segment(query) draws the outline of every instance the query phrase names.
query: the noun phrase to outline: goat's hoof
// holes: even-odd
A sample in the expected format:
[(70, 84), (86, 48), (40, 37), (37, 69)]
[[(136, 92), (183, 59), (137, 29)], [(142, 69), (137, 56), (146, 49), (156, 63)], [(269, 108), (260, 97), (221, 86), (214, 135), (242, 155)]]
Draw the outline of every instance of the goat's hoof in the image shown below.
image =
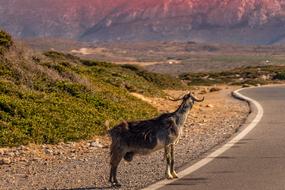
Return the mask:
[(117, 182), (112, 182), (111, 185), (112, 183), (112, 187), (116, 188), (120, 188), (121, 186), (121, 184)]
[(168, 175), (167, 173), (165, 177), (167, 177), (165, 178), (170, 180), (174, 178), (170, 173)]
[(176, 172), (174, 170), (171, 174), (173, 177), (174, 178), (179, 178)]

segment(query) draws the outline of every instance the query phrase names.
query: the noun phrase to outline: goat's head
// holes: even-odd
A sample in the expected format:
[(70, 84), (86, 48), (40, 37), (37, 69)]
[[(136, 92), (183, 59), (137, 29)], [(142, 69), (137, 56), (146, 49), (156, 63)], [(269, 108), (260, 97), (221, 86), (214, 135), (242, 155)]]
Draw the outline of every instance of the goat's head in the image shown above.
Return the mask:
[(204, 101), (204, 97), (201, 99), (199, 99), (196, 97), (190, 92), (186, 93), (188, 94), (183, 95), (178, 98), (175, 99), (170, 97), (168, 99), (172, 101), (181, 101), (179, 100), (189, 101), (193, 104), (196, 102), (202, 102)]

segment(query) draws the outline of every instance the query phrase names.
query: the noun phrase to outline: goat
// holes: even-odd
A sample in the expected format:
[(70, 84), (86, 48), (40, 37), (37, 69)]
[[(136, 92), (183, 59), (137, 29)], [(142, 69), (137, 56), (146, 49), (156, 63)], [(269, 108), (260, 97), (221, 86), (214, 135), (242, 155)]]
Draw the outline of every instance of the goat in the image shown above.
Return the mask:
[(172, 101), (176, 101), (183, 100), (181, 104), (176, 111), (169, 113), (165, 113), (155, 118), (149, 120), (130, 122), (125, 121), (111, 129), (109, 131), (112, 141), (110, 148), (110, 156), (111, 154), (110, 165), (111, 165), (109, 182), (115, 187), (119, 187), (121, 186), (117, 179), (117, 168), (123, 157), (125, 161), (131, 162), (135, 154), (145, 155), (151, 153), (160, 149), (164, 148), (165, 152), (166, 164), (166, 173), (165, 171), (166, 178), (171, 179), (178, 177), (174, 169), (174, 145), (178, 140), (187, 117), (189, 111), (193, 106), (195, 102), (200, 102), (204, 101), (204, 96), (202, 99), (198, 99), (190, 93), (187, 94), (177, 99), (171, 99)]

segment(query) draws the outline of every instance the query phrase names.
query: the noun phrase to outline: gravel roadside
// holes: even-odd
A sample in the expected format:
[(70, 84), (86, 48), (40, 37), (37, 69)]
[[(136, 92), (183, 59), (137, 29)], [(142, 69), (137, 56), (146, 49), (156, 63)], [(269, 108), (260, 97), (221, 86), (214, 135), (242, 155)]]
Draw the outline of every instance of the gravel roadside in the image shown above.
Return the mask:
[[(28, 190), (39, 189), (73, 190), (96, 189), (111, 189), (108, 183), (109, 161), (109, 143), (108, 138), (99, 138), (94, 137), (94, 140), (75, 143), (60, 144), (52, 146), (50, 145), (32, 145), (6, 149), (0, 149), (0, 190), (26, 189)], [(184, 165), (198, 158), (203, 154), (217, 145), (222, 143), (234, 134), (245, 120), (249, 112), (248, 105), (244, 102), (233, 99), (229, 93), (234, 89), (228, 88), (223, 88), (223, 90), (205, 94), (206, 101), (201, 104), (195, 104), (195, 106), (191, 111), (184, 129), (184, 133), (181, 138), (175, 149), (175, 165), (178, 170)], [(150, 155), (137, 157), (130, 163), (122, 161), (119, 167), (118, 178), (123, 186), (121, 189), (139, 189), (157, 181), (164, 177), (165, 163), (163, 159), (163, 151), (159, 151)], [(162, 111), (175, 109), (177, 104), (168, 102), (158, 99), (149, 100)], [(168, 92), (174, 95), (179, 92)]]

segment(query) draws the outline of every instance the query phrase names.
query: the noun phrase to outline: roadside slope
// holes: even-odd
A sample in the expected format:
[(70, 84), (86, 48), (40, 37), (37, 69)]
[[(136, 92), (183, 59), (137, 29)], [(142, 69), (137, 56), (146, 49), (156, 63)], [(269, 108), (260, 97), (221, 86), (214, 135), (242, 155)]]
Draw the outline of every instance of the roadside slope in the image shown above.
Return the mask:
[[(83, 143), (61, 144), (57, 146), (46, 146), (38, 148), (39, 152), (33, 154), (29, 154), (29, 150), (24, 150), (14, 149), (13, 154), (25, 153), (23, 155), (31, 156), (28, 159), (10, 164), (0, 166), (0, 175), (3, 177), (0, 179), (1, 189), (17, 189), (21, 187), (23, 189), (53, 189), (100, 188), (105, 189), (109, 187), (108, 178), (109, 166), (108, 162), (109, 158), (109, 149), (92, 147), (92, 143), (82, 142)], [(232, 89), (224, 89), (217, 92), (205, 94), (206, 99), (204, 103), (195, 105), (187, 121), (184, 133), (175, 151), (176, 161), (176, 168), (180, 168), (186, 164), (196, 159), (202, 154), (216, 146), (232, 136), (244, 121), (248, 114), (248, 108), (246, 103), (233, 99), (230, 94)], [(119, 168), (119, 172), (118, 176), (123, 185), (123, 189), (139, 189), (164, 178), (165, 161), (163, 161), (163, 150), (150, 155), (141, 157), (135, 157), (134, 161), (130, 163), (122, 162)], [(169, 102), (160, 98), (154, 98), (148, 97), (159, 110), (170, 111), (174, 109), (177, 105)], [(183, 92), (171, 91), (169, 95), (177, 95)], [(108, 147), (108, 141), (101, 141), (104, 146)], [(3, 156), (10, 154), (8, 150)], [(27, 149), (35, 149), (33, 146)]]
[(54, 51), (45, 52), (44, 54), (38, 52), (34, 52), (18, 42), (14, 42), (8, 34), (0, 30), (0, 126), (0, 147), (11, 146), (16, 146), (31, 143), (41, 144), (45, 143), (52, 144), (61, 142), (74, 141), (82, 139), (90, 139), (95, 135), (100, 135), (105, 134), (108, 128), (113, 126), (124, 119), (143, 119), (152, 117), (158, 114), (157, 110), (149, 104), (131, 95), (131, 91), (145, 95), (161, 97), (165, 96), (163, 89), (180, 89), (186, 88), (179, 79), (165, 75), (156, 74), (145, 71), (137, 67), (126, 65), (119, 66), (110, 63), (93, 60), (83, 60), (74, 56)]

